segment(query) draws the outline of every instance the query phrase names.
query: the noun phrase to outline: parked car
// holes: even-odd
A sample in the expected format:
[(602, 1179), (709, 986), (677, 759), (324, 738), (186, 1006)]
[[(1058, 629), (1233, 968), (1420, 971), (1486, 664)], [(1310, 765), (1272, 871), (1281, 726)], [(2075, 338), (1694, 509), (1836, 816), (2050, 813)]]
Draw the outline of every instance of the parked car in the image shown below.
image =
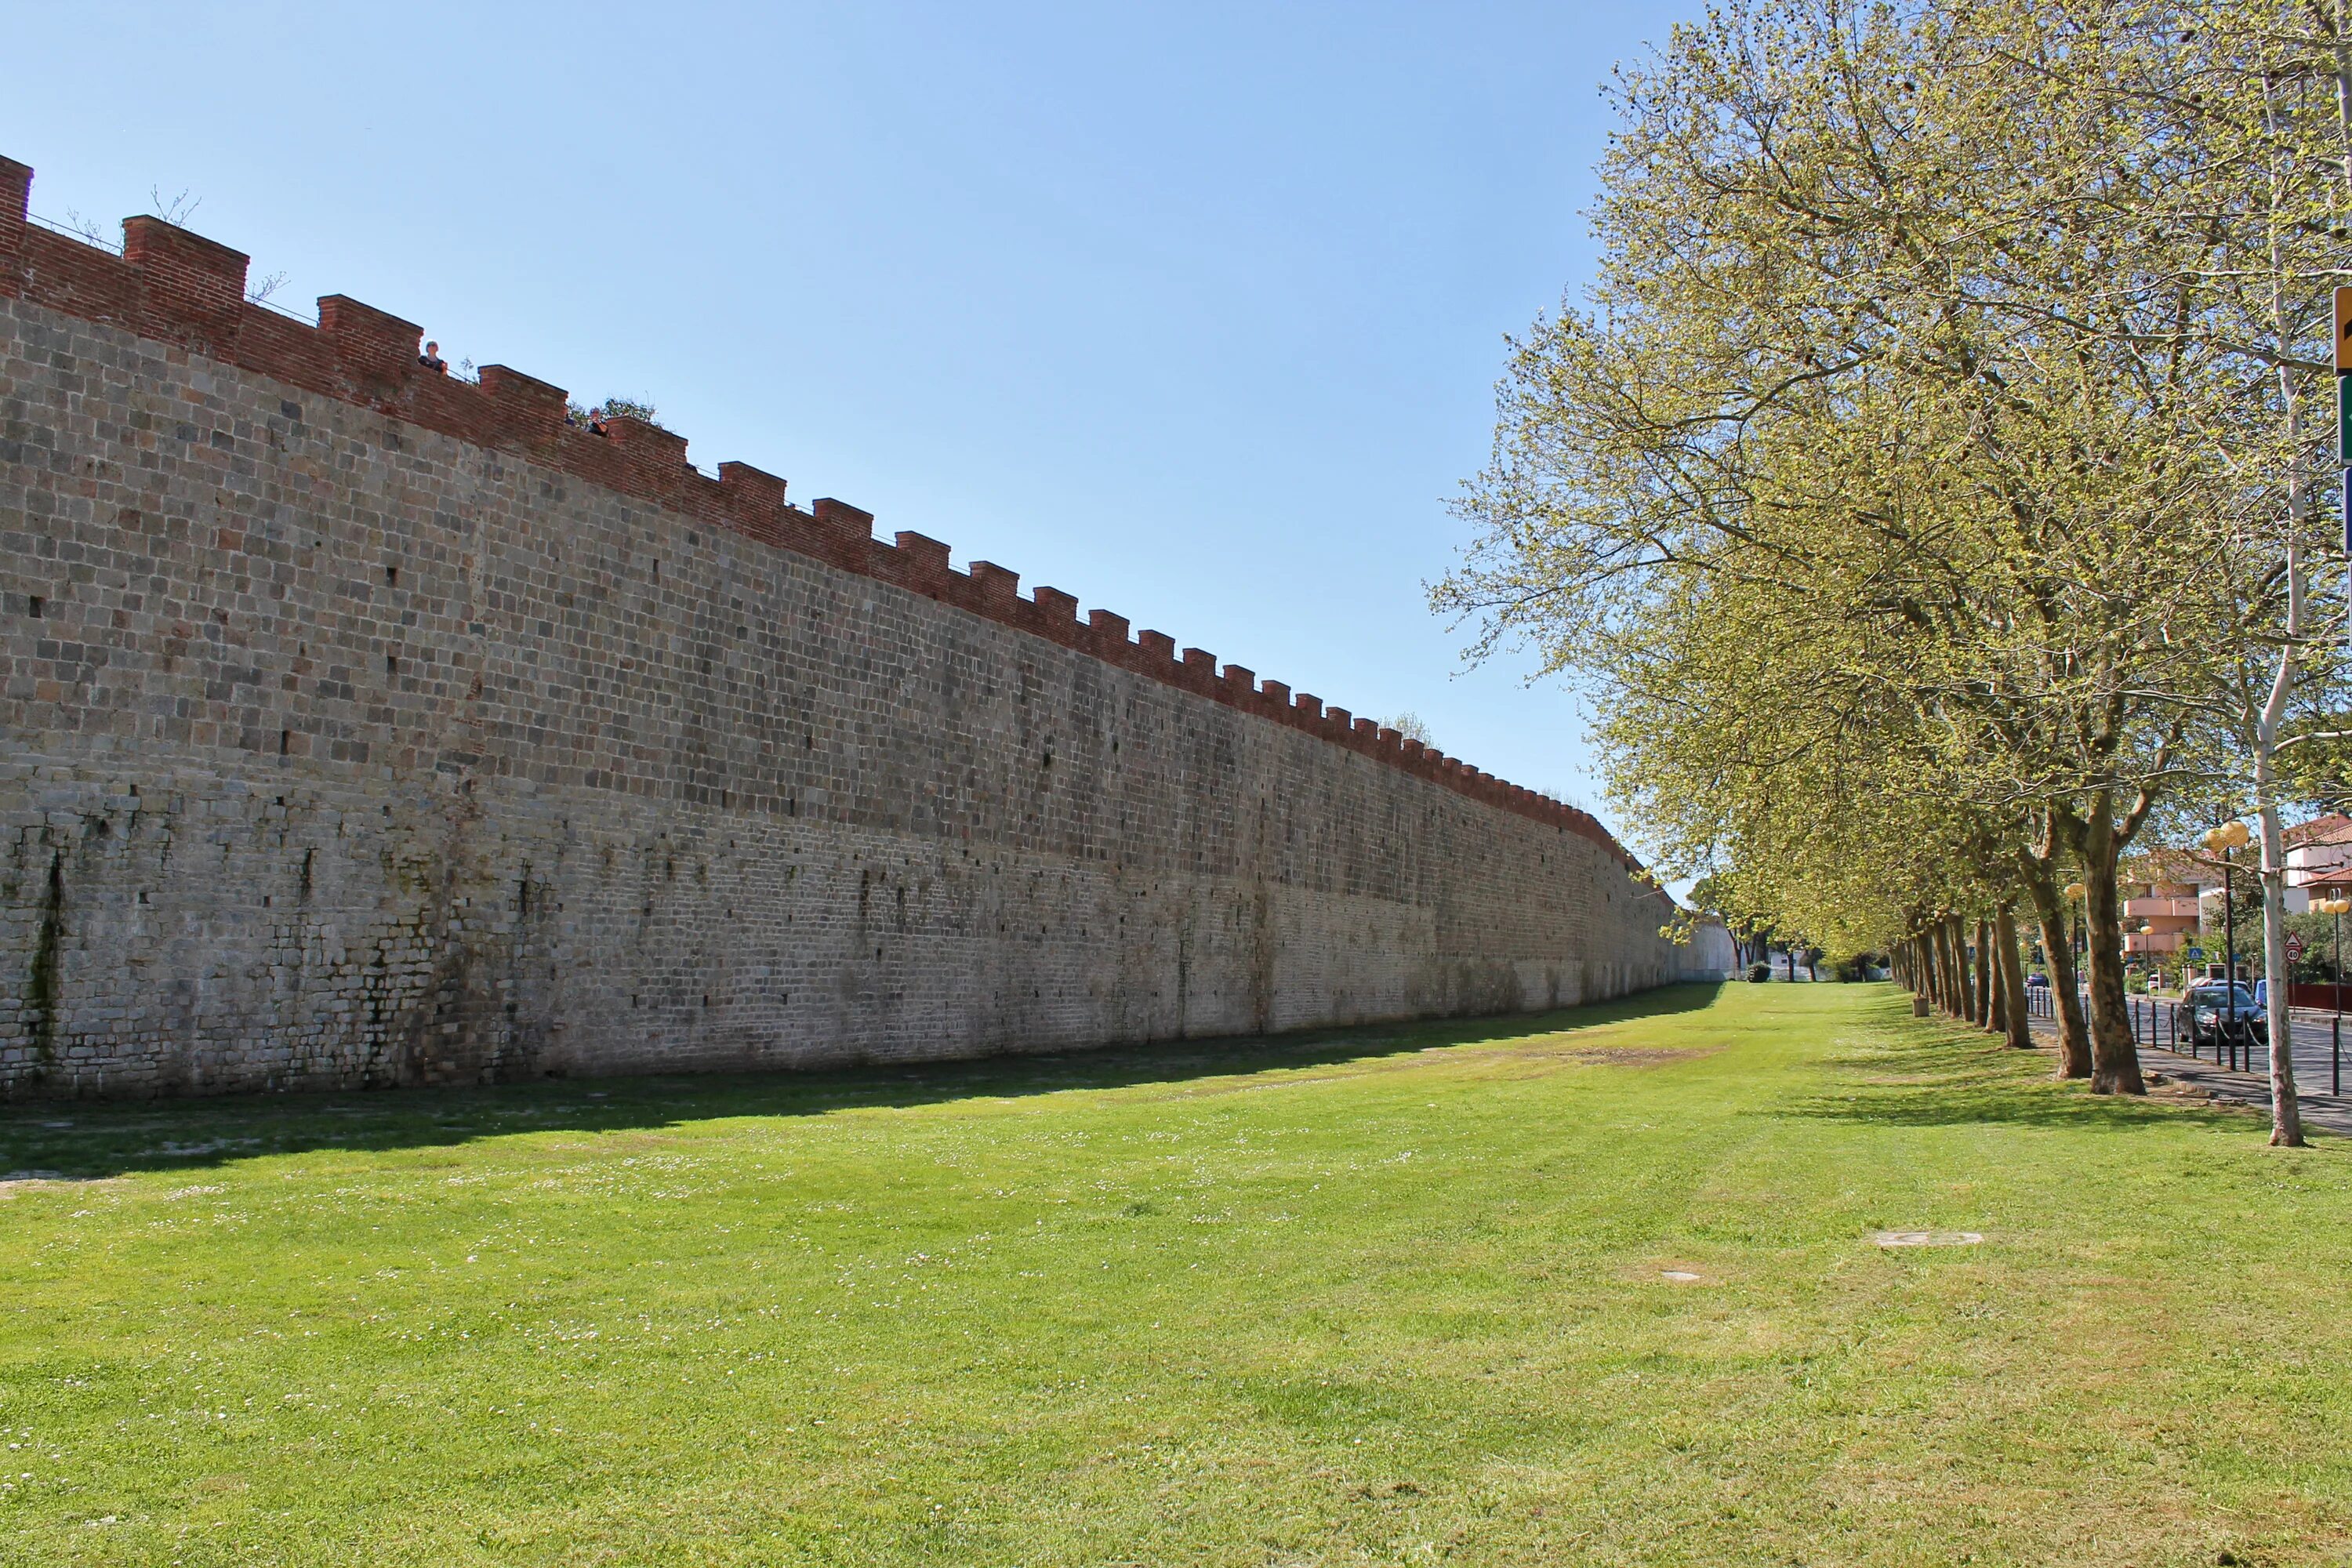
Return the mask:
[(2237, 1038), (2261, 1044), (2267, 1042), (2267, 1014), (2245, 984), (2211, 982), (2190, 986), (2181, 1002), (2185, 1030), (2194, 1047)]
[(2030, 987), (2048, 988), (2050, 982), (2046, 973), (2036, 972), (2026, 975), (2025, 984)]

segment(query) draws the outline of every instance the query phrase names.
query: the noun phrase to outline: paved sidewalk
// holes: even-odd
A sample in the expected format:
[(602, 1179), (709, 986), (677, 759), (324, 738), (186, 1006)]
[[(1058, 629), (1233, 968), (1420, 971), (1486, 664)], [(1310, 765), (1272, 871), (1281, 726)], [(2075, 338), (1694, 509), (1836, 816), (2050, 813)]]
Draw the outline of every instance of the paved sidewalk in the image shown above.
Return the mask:
[[(2144, 1044), (2138, 1048), (2143, 1075), (2161, 1075), (2167, 1083), (2220, 1102), (2249, 1107), (2268, 1117), (2272, 1104), (2267, 1072), (2234, 1071), (2215, 1063)], [(2303, 1029), (2300, 1016), (2294, 1036), (2298, 1108), (2306, 1129), (2352, 1137), (2352, 1092), (2338, 1096), (2326, 1091), (2330, 1085), (2330, 1038), (2324, 1031)], [(2055, 1021), (2032, 1019), (2035, 1037), (2056, 1037)], [(2347, 1079), (2352, 1083), (2352, 1060), (2347, 1061)], [(2347, 1042), (2347, 1058), (2352, 1059), (2352, 1042)]]

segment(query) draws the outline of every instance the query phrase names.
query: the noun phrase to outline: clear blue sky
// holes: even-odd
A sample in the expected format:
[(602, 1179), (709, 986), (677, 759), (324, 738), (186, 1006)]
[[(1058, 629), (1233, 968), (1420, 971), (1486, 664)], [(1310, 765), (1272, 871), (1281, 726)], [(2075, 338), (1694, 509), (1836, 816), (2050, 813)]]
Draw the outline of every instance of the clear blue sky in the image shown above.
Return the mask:
[(958, 563), (987, 559), (1362, 714), (1420, 713), (1444, 749), (1513, 781), (1597, 805), (1576, 705), (1517, 666), (1463, 672), (1459, 637), (1430, 615), (1422, 584), (1445, 572), (1462, 536), (1443, 501), (1486, 456), (1503, 342), (1588, 275), (1590, 170), (1609, 129), (1597, 86), (1678, 12), (1606, 4), (920, 5), (887, 4), (516, 7), (467, 5), (24, 5), (11, 15), (0, 152), (35, 164), (34, 211), (116, 220), (185, 188), (202, 201), (189, 226), (250, 253), (297, 303), (341, 291), (425, 324), (448, 357), (509, 364), (583, 395), (649, 395), (702, 466), (739, 458), (787, 476), (797, 499), (833, 495), (951, 544)]

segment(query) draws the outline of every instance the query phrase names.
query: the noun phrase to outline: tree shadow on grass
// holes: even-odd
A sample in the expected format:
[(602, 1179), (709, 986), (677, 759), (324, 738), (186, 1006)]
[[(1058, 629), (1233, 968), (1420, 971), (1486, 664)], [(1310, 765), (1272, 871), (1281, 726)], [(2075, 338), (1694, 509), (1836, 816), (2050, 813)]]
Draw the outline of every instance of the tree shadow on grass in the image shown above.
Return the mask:
[(1607, 1003), (1536, 1014), (1368, 1025), (1267, 1036), (1196, 1039), (1070, 1052), (813, 1070), (553, 1079), (510, 1085), (237, 1096), (133, 1102), (37, 1101), (0, 1108), (0, 1180), (34, 1176), (87, 1180), (141, 1172), (202, 1169), (259, 1155), (320, 1151), (362, 1152), (445, 1146), (520, 1132), (646, 1131), (718, 1118), (819, 1115), (845, 1110), (908, 1108), (960, 1100), (1133, 1088), (1377, 1060), (1430, 1049), (1584, 1031), (1639, 1019), (1699, 1011), (1712, 1005), (1721, 986), (1709, 983), (1670, 986)]
[(1906, 1011), (1861, 1022), (1866, 1038), (1859, 1048), (1819, 1058), (1837, 1075), (1838, 1090), (1780, 1108), (1778, 1115), (1911, 1128), (2001, 1123), (2032, 1126), (2087, 1127), (2119, 1131), (2195, 1125), (2243, 1131), (2244, 1114), (2158, 1098), (2092, 1094), (2082, 1082), (2063, 1083), (2052, 1078), (2053, 1058), (2045, 1051), (2020, 1051), (1993, 1042), (1984, 1034), (1913, 1022)]

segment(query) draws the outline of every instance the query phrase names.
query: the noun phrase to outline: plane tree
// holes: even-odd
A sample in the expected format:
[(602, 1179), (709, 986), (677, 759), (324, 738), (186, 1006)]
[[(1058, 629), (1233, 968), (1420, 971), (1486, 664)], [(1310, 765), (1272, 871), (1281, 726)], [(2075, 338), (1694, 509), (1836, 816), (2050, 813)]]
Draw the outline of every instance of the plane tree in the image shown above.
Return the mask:
[[(1675, 752), (1713, 759), (1717, 784), (1755, 768), (1783, 818), (1854, 823), (1851, 796), (1792, 796), (1769, 759), (1832, 746), (1821, 723), (1765, 725), (1739, 717), (1726, 692), (1769, 689), (1883, 752), (2000, 831), (1984, 839), (2050, 934), (2063, 870), (2081, 878), (2089, 928), (2089, 1068), (2095, 1089), (2140, 1089), (2124, 994), (2116, 859), (2209, 744), (2231, 652), (2287, 607), (2262, 526), (2217, 531), (2214, 519), (2275, 517), (2295, 437), (2260, 407), (2275, 369), (2239, 341), (2231, 290), (2210, 280), (2242, 261), (2245, 234), (2223, 221), (2168, 231), (2200, 153), (2179, 138), (2181, 11), (2156, 6), (1852, 8), (1822, 0), (1761, 0), (1685, 26), (1615, 87), (1621, 116), (1594, 216), (1606, 258), (1593, 289), (1517, 342), (1499, 395), (1496, 454), (1459, 502), (1474, 542), (1434, 600), (1478, 625), (1473, 655), (1518, 642), (1602, 699), (1607, 767), (1636, 829), (1686, 855), (1762, 854), (1759, 831), (1675, 814), (1654, 779), (1684, 777)], [(1769, 858), (1748, 879), (1776, 882), (1786, 902), (1824, 899), (1821, 883)], [(1708, 686), (1675, 664), (1713, 642)]]

